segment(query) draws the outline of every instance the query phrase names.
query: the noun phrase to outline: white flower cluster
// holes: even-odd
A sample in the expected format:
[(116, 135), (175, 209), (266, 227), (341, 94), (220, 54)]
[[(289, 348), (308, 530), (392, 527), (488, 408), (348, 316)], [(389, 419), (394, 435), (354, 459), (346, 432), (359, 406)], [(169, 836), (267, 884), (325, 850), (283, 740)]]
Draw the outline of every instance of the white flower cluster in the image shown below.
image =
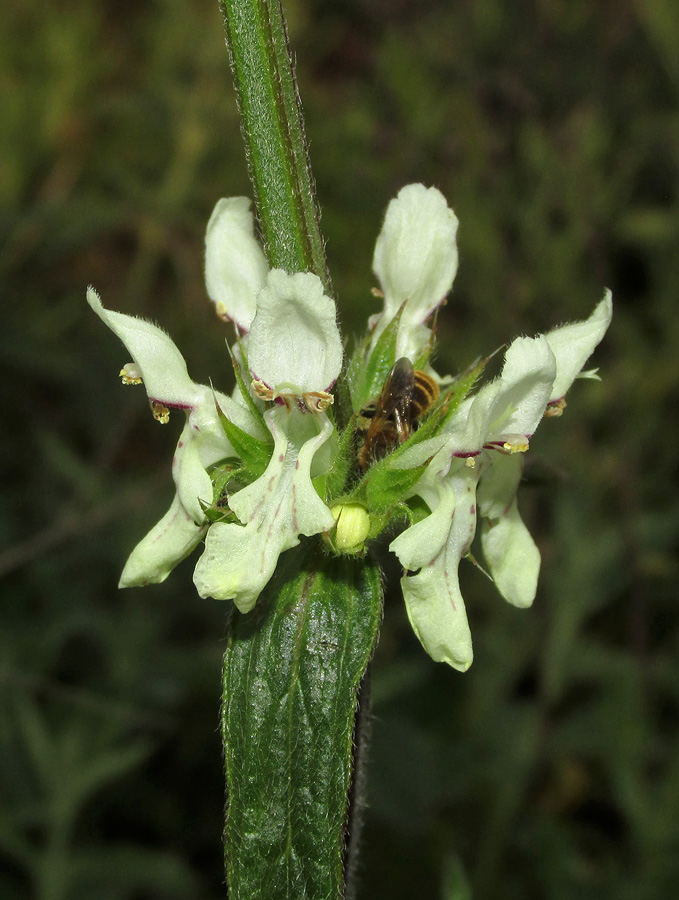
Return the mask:
[(92, 287), (87, 295), (90, 306), (126, 345), (154, 406), (183, 409), (187, 418), (176, 449), (172, 469), (177, 494), (168, 513), (134, 549), (121, 575), (121, 588), (164, 581), (170, 571), (206, 537), (205, 548), (193, 576), (200, 595), (233, 600), (242, 612), (250, 611), (274, 571), (280, 553), (298, 544), (300, 535), (312, 535), (332, 529), (335, 519), (310, 480), (331, 460), (317, 453), (334, 432), (325, 410), (332, 399), (329, 393), (341, 369), (342, 348), (333, 301), (324, 295), (320, 280), (312, 274), (290, 274), (266, 266), (263, 252), (254, 238), (252, 215), (245, 197), (219, 201), (209, 223), (206, 240), (206, 281), (219, 315), (233, 320), (244, 337), (255, 391), (271, 402), (262, 419), (274, 443), (271, 458), (262, 476), (229, 497), (229, 506), (242, 524), (217, 522), (208, 527), (204, 508), (213, 502), (213, 485), (207, 469), (219, 460), (237, 456), (219, 419), (218, 407), (241, 431), (263, 439), (262, 424), (236, 391), (232, 398), (190, 380), (184, 360), (171, 339), (156, 325), (105, 309)]
[[(242, 613), (250, 610), (274, 572), (280, 553), (298, 544), (301, 537), (330, 532), (342, 516), (332, 497), (320, 495), (313, 481), (330, 469), (340, 448), (333, 417), (328, 415), (332, 389), (342, 369), (342, 344), (334, 304), (315, 275), (271, 270), (255, 237), (253, 218), (247, 198), (220, 199), (208, 224), (206, 239), (206, 285), (219, 317), (234, 322), (252, 379), (250, 397), (244, 398), (237, 387), (232, 398), (190, 380), (184, 360), (171, 339), (156, 325), (105, 309), (92, 287), (87, 294), (91, 307), (124, 343), (133, 360), (122, 372), (124, 382), (143, 381), (154, 410), (183, 409), (187, 417), (171, 466), (177, 493), (168, 512), (132, 552), (121, 577), (120, 587), (159, 582), (205, 538), (193, 579), (201, 596), (233, 600)], [(516, 498), (524, 452), (543, 415), (560, 413), (564, 396), (609, 325), (612, 309), (609, 291), (588, 319), (533, 338), (519, 337), (507, 349), (501, 375), (464, 400), (433, 435), (404, 448), (393, 461), (393, 471), (423, 469), (403, 500), (418, 496), (429, 511), (392, 541), (390, 547), (404, 567), (402, 586), (410, 622), (431, 657), (465, 671), (472, 661), (471, 639), (458, 581), (459, 561), (468, 554), (480, 516), (482, 551), (491, 574), (504, 598), (518, 607), (533, 603), (541, 557), (518, 512)], [(399, 316), (393, 355), (417, 361), (431, 344), (430, 316), (450, 292), (457, 268), (457, 220), (440, 191), (416, 183), (403, 188), (389, 206), (375, 249), (373, 267), (381, 286), (383, 310), (370, 319), (369, 351), (374, 352), (387, 328)], [(211, 466), (238, 455), (223, 424), (223, 417), (256, 442), (266, 442), (271, 457), (260, 475), (228, 495), (229, 521), (210, 521), (205, 512), (214, 503)], [(369, 512), (357, 506), (347, 521), (358, 511), (363, 535), (368, 531)]]

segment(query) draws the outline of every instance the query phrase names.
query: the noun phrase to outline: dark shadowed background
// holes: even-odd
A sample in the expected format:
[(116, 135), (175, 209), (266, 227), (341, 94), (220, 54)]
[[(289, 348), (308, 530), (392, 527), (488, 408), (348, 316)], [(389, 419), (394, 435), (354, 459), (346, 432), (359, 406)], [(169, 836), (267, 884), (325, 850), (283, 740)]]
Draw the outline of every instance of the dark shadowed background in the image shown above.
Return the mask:
[[(520, 506), (542, 551), (543, 569), (537, 601), (530, 612), (508, 608), (482, 574), (465, 562), (460, 571), (475, 642), (476, 661), (465, 676), (429, 661), (413, 637), (397, 590), (387, 596), (384, 630), (373, 668), (374, 737), (359, 900), (430, 898), (445, 900), (665, 900), (679, 888), (679, 605), (677, 601), (677, 388), (679, 380), (679, 8), (673, 0), (325, 0), (289, 0), (287, 7), (331, 267), (344, 329), (356, 334), (372, 310), (370, 258), (385, 206), (405, 182), (437, 184), (459, 216), (460, 269), (450, 301), (439, 319), (440, 371), (456, 371), (520, 333), (531, 334), (589, 314), (607, 285), (614, 291), (615, 321), (594, 358), (604, 380), (575, 383), (564, 418), (543, 423), (531, 449)], [(141, 389), (123, 388), (117, 376), (127, 353), (85, 305), (85, 286), (93, 282), (108, 307), (151, 318), (172, 333), (195, 380), (231, 387), (222, 326), (209, 306), (201, 276), (204, 227), (217, 197), (249, 192), (217, 0), (15, 0), (0, 5), (0, 361), (2, 499), (0, 507), (0, 896), (5, 900), (212, 900), (223, 897), (221, 837), (223, 798), (218, 721), (220, 662), (225, 637), (226, 605), (196, 597), (187, 561), (162, 586), (118, 593), (116, 582), (127, 554), (171, 502), (170, 460), (182, 417), (162, 428), (152, 420)]]

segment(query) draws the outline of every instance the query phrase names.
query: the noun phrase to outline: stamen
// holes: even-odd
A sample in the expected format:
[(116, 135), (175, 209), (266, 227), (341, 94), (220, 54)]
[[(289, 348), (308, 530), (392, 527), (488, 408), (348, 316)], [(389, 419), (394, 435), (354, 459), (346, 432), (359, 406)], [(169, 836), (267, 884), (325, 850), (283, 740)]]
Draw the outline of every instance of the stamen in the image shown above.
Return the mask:
[(567, 404), (565, 397), (559, 399), (548, 404), (543, 415), (546, 417), (560, 417), (562, 414)]
[(313, 392), (305, 392), (302, 396), (307, 409), (312, 412), (323, 412), (327, 410), (330, 405), (334, 403), (334, 396), (324, 391), (315, 391)]
[(273, 389), (269, 388), (264, 382), (258, 379), (254, 379), (252, 382), (252, 387), (256, 395), (261, 399), (267, 401), (272, 401), (274, 398), (274, 394)]
[(503, 442), (502, 447), (498, 447), (502, 452), (510, 455), (516, 453), (525, 453), (529, 448), (529, 443), (527, 439), (523, 437), (515, 437), (507, 439)]
[(166, 424), (169, 422), (170, 414), (170, 410), (165, 406), (163, 404), (153, 400), (149, 401), (154, 418), (161, 424)]
[(123, 384), (141, 384), (143, 380), (141, 375), (141, 371), (135, 363), (127, 363), (120, 371), (119, 375), (120, 375)]
[(516, 453), (525, 453), (529, 448), (529, 442), (527, 437), (523, 435), (506, 435), (502, 440), (492, 441), (484, 445), (484, 449), (493, 449), (505, 454), (510, 455)]
[(219, 301), (214, 304), (216, 313), (218, 317), (222, 320), (226, 322), (230, 322), (231, 320), (222, 301)]

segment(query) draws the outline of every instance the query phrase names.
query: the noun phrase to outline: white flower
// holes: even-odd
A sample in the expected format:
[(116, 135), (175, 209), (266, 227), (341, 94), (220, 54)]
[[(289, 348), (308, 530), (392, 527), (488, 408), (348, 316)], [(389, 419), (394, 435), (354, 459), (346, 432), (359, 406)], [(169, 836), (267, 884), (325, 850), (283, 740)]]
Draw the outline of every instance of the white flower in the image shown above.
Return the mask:
[(332, 300), (324, 295), (320, 279), (309, 273), (288, 274), (273, 269), (257, 299), (257, 310), (249, 336), (249, 364), (257, 394), (275, 403), (264, 415), (274, 441), (274, 449), (266, 471), (259, 479), (231, 496), (228, 504), (243, 524), (217, 523), (209, 529), (204, 552), (195, 570), (194, 581), (200, 595), (233, 600), (241, 612), (249, 612), (274, 571), (280, 553), (299, 544), (299, 535), (311, 535), (330, 530), (335, 523), (332, 514), (313, 487), (312, 478), (322, 472), (319, 451), (335, 431), (325, 412), (333, 397), (328, 393), (341, 369), (342, 347)]
[(432, 512), (403, 533), (390, 544), (406, 570), (402, 585), (409, 618), (426, 651), (437, 661), (444, 661), (463, 671), (472, 663), (472, 643), (458, 580), (458, 561), (468, 553), (475, 534), (478, 490), (478, 511), (484, 521), (481, 536), (484, 556), (500, 592), (512, 605), (527, 606), (534, 600), (540, 563), (539, 552), (518, 513), (516, 494), (522, 469), (522, 455), (548, 406), (564, 394), (607, 329), (613, 311), (609, 291), (587, 321), (565, 326), (537, 338), (517, 338), (507, 350), (501, 375), (461, 404), (444, 432), (412, 448), (397, 461), (398, 468), (411, 468), (434, 456), (415, 489)]
[[(540, 564), (539, 552), (518, 511), (516, 495), (523, 467), (523, 457), (487, 452), (479, 493), (479, 512), (482, 517), (481, 544), (488, 567), (502, 596), (513, 605), (520, 607), (531, 606), (535, 596)], [(549, 396), (546, 416), (555, 409), (561, 411), (564, 396), (580, 373), (585, 363), (608, 329), (612, 315), (612, 293), (607, 290), (603, 298), (588, 319), (560, 327), (548, 332), (544, 336), (555, 358), (556, 372)], [(532, 430), (540, 423), (538, 419)]]
[(397, 336), (396, 358), (406, 356), (414, 362), (427, 345), (432, 333), (424, 324), (436, 308), (444, 301), (452, 286), (458, 264), (456, 239), (458, 220), (439, 190), (419, 184), (411, 184), (403, 188), (388, 206), (384, 222), (376, 243), (373, 261), (373, 270), (379, 280), (384, 298), (384, 307), (379, 315), (371, 317), (370, 324), (374, 326), (373, 347), (379, 336), (405, 302)]
[(167, 413), (168, 408), (182, 409), (186, 414), (186, 423), (179, 439), (172, 463), (172, 473), (176, 488), (176, 496), (168, 512), (132, 552), (121, 577), (120, 586), (125, 587), (162, 582), (173, 568), (199, 543), (207, 528), (201, 503), (211, 504), (213, 497), (212, 482), (206, 470), (210, 465), (234, 453), (219, 420), (215, 400), (231, 421), (254, 436), (258, 435), (258, 424), (245, 408), (212, 388), (194, 383), (189, 377), (185, 361), (171, 339), (159, 327), (140, 319), (105, 309), (96, 291), (90, 287), (87, 292), (87, 300), (94, 311), (121, 340), (135, 363), (124, 367), (123, 379), (128, 382), (142, 380), (152, 404)]
[(263, 476), (228, 496), (229, 507), (243, 524), (217, 522), (208, 529), (202, 504), (212, 504), (214, 489), (206, 468), (226, 457), (236, 455), (219, 420), (217, 404), (231, 422), (258, 439), (267, 438), (255, 416), (243, 404), (190, 380), (183, 358), (168, 336), (152, 324), (104, 309), (94, 289), (87, 292), (91, 307), (121, 339), (134, 359), (122, 372), (125, 383), (144, 382), (157, 419), (167, 421), (170, 407), (184, 409), (188, 417), (172, 463), (177, 492), (170, 510), (134, 550), (121, 577), (121, 587), (159, 581), (207, 535), (206, 546), (195, 570), (195, 582), (201, 595), (234, 600), (242, 612), (250, 609), (273, 573), (279, 554), (299, 542), (299, 536), (331, 530), (335, 519), (314, 488), (312, 479), (327, 469), (334, 453), (334, 428), (325, 411), (333, 398), (328, 392), (339, 374), (343, 354), (334, 303), (325, 294), (316, 275), (270, 270), (254, 235), (254, 222), (246, 197), (219, 200), (207, 226), (205, 267), (208, 292), (222, 318), (233, 321), (246, 343), (254, 393), (273, 404), (263, 415), (274, 450)]

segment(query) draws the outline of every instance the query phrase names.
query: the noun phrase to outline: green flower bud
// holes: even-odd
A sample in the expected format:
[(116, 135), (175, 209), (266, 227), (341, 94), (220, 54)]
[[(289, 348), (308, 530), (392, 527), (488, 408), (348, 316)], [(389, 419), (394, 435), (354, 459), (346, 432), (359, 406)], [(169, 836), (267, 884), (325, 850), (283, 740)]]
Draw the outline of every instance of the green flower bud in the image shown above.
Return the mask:
[(351, 554), (357, 554), (363, 551), (365, 539), (367, 538), (370, 528), (370, 519), (367, 511), (362, 505), (350, 503), (352, 504), (338, 504), (330, 509), (336, 524), (329, 537), (330, 542), (337, 552)]

